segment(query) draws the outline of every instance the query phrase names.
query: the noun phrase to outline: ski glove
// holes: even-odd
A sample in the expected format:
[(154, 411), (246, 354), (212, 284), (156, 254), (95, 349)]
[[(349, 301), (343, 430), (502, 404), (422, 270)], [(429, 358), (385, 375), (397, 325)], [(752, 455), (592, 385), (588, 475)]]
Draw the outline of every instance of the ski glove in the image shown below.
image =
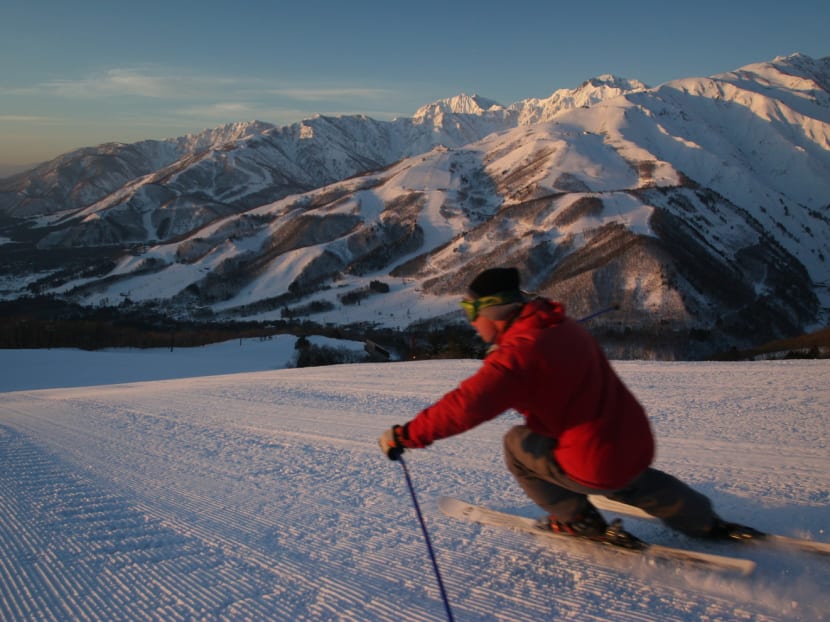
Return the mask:
[(385, 431), (378, 439), (379, 446), (389, 459), (394, 461), (398, 460), (404, 451), (404, 447), (402, 443), (404, 436), (404, 429), (401, 425), (396, 425)]

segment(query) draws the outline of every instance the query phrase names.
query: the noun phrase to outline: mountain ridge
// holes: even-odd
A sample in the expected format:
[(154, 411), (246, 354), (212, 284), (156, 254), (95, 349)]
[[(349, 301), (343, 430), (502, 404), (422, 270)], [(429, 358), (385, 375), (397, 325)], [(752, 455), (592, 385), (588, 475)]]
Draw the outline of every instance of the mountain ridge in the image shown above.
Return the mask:
[[(48, 292), (95, 306), (128, 300), (160, 306), (181, 317), (201, 308), (216, 317), (265, 320), (307, 309), (321, 323), (371, 322), (401, 329), (417, 321), (459, 321), (453, 298), (478, 269), (508, 262), (522, 267), (526, 282), (540, 293), (565, 299), (576, 314), (613, 301), (625, 301), (624, 310), (596, 325), (622, 356), (690, 357), (783, 336), (827, 322), (830, 248), (830, 58), (817, 60), (798, 54), (704, 78), (679, 79), (651, 88), (638, 81), (603, 75), (540, 100), (524, 100), (506, 107), (477, 95), (459, 95), (424, 106), (411, 118), (382, 122), (364, 116), (314, 117), (283, 128), (260, 122), (230, 124), (189, 137), (65, 154), (61, 164), (0, 181), (0, 208), (9, 240), (0, 250), (30, 245), (32, 259), (86, 245), (114, 249), (108, 269), (89, 277), (78, 269), (22, 271), (1, 282), (5, 297)], [(387, 281), (387, 293), (366, 292), (368, 281)], [(141, 173), (124, 182), (133, 161), (142, 163)], [(80, 206), (59, 205), (60, 192)], [(342, 302), (357, 297), (361, 308)]]

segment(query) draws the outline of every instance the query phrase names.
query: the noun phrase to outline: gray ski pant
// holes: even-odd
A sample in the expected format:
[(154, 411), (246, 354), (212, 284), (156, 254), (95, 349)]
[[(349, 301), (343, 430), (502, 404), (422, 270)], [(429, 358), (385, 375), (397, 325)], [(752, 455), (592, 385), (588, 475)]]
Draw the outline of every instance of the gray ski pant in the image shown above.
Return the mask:
[(590, 503), (586, 495), (594, 494), (637, 507), (658, 518), (671, 528), (691, 536), (703, 536), (717, 517), (708, 498), (674, 477), (656, 469), (649, 468), (621, 489), (603, 490), (586, 487), (570, 479), (555, 461), (552, 451), (556, 443), (554, 439), (534, 433), (526, 425), (512, 427), (504, 436), (504, 450), (507, 467), (529, 498), (558, 521), (569, 522), (584, 514)]

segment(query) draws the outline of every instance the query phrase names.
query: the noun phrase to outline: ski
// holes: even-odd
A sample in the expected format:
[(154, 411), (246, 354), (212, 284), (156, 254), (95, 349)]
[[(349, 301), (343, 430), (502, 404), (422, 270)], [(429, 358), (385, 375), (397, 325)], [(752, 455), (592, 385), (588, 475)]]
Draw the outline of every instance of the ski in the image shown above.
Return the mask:
[(624, 555), (638, 556), (650, 562), (689, 566), (719, 572), (737, 573), (743, 575), (749, 575), (754, 571), (756, 564), (750, 560), (734, 557), (698, 552), (685, 549), (669, 547), (643, 542), (643, 548), (628, 548), (604, 542), (560, 534), (540, 527), (536, 520), (467, 503), (458, 499), (449, 497), (440, 497), (439, 508), (445, 515), (461, 520), (533, 534), (558, 543), (568, 543), (578, 547)]
[[(763, 545), (768, 544), (821, 555), (830, 555), (830, 542), (822, 542), (807, 539), (776, 534), (764, 533), (762, 537), (748, 539), (734, 542), (749, 545)], [(641, 519), (652, 520), (658, 519), (646, 513), (639, 508), (611, 500), (604, 497), (591, 495), (590, 500), (598, 509)]]

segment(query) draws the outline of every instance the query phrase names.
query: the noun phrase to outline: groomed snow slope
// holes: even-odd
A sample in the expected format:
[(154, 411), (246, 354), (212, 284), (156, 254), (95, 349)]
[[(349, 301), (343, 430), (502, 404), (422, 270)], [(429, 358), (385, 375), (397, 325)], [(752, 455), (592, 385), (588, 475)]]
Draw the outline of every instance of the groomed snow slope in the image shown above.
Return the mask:
[[(40, 620), (443, 620), (445, 615), (400, 465), (383, 458), (374, 440), (384, 428), (405, 420), (477, 368), (479, 362), (458, 360), (283, 369), (229, 375), (57, 389), (17, 390), (7, 385), (0, 407), (0, 620)], [(453, 521), (437, 512), (436, 498), (446, 494), (531, 516), (538, 514), (506, 473), (501, 457), (501, 434), (519, 418), (512, 412), (471, 432), (406, 455), (457, 620), (578, 621), (821, 620), (830, 612), (830, 566), (828, 560), (783, 552), (691, 542), (654, 524), (629, 520), (631, 529), (653, 541), (751, 557), (760, 565), (754, 577), (742, 578), (672, 572), (614, 560), (598, 560), (578, 550), (551, 550), (532, 537)], [(659, 439), (658, 465), (710, 495), (725, 516), (773, 531), (830, 541), (829, 362), (669, 363), (631, 361), (614, 364), (648, 408)], [(0, 351), (0, 362), (9, 370), (21, 352)], [(232, 372), (235, 357), (225, 349), (223, 363)], [(95, 359), (79, 353), (89, 370)], [(143, 358), (136, 352), (134, 367), (138, 373)]]

